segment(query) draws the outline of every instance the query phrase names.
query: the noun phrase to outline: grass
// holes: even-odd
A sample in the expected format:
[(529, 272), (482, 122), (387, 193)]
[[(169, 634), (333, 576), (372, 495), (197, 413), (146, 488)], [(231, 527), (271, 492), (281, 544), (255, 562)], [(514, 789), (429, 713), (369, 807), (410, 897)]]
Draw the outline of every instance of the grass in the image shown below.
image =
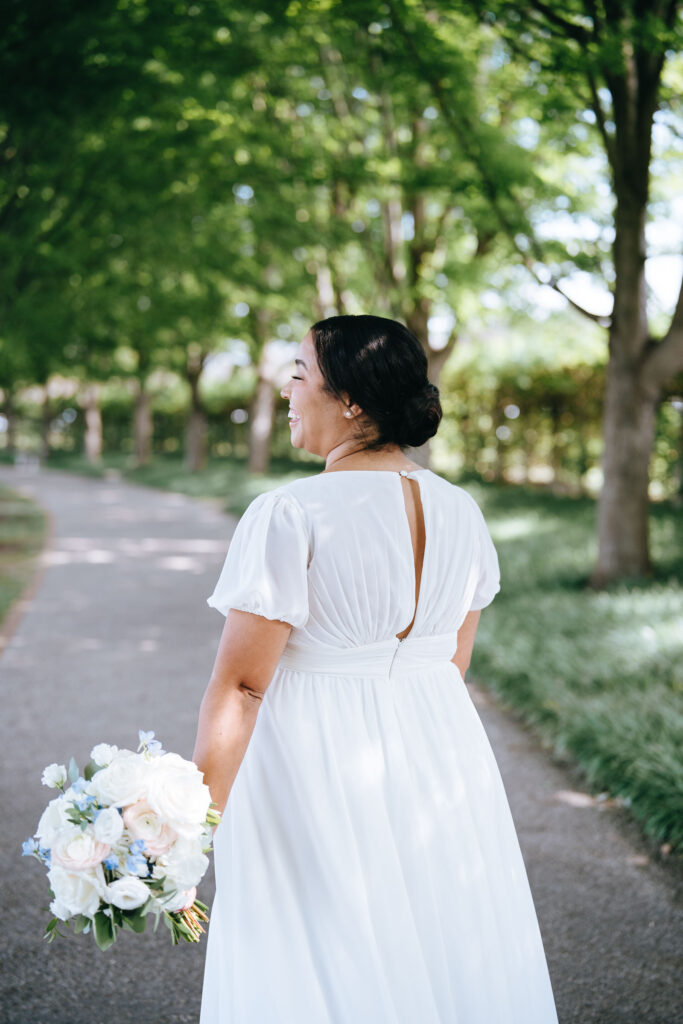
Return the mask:
[[(594, 792), (606, 791), (626, 805), (651, 839), (683, 851), (683, 515), (669, 502), (651, 509), (651, 550), (657, 573), (651, 581), (626, 581), (602, 591), (591, 591), (587, 582), (596, 558), (596, 504), (590, 500), (565, 498), (529, 488), (496, 486), (460, 480), (482, 506), (500, 557), (502, 590), (481, 618), (470, 673), (499, 695), (503, 704), (516, 711), (557, 755), (578, 764)], [(258, 492), (321, 468), (316, 464), (273, 462), (269, 475), (249, 476), (245, 463), (214, 459), (202, 474), (188, 474), (179, 458), (157, 459), (143, 470), (128, 469), (122, 456), (117, 465), (128, 479), (197, 496), (224, 499), (226, 510), (238, 516)], [(65, 468), (79, 468), (71, 461)]]
[(657, 571), (654, 580), (624, 582), (599, 592), (586, 587), (596, 556), (596, 507), (591, 501), (562, 498), (518, 488), (502, 488), (467, 485), (484, 510), (499, 553), (502, 590), (481, 618), (471, 671), (530, 723), (555, 753), (578, 763), (594, 791), (606, 791), (623, 801), (653, 841), (683, 849), (683, 516), (669, 503), (653, 507), (651, 517), (651, 548)]
[(45, 515), (36, 503), (5, 486), (0, 484), (0, 623), (4, 621), (10, 610), (29, 582), (33, 573), (35, 558), (43, 546), (47, 524)]

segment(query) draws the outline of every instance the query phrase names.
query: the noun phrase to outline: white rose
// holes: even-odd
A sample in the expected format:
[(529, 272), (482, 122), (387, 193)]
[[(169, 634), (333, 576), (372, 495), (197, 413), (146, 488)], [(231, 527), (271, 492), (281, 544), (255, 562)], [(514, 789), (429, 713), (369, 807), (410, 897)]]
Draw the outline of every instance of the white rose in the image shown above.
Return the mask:
[(90, 788), (101, 805), (117, 807), (123, 807), (134, 803), (144, 795), (150, 763), (142, 756), (129, 751), (119, 751), (109, 765), (94, 774), (90, 784)]
[(120, 838), (122, 834), (124, 825), (122, 817), (118, 810), (114, 807), (107, 807), (99, 812), (96, 817), (93, 826), (94, 835), (97, 840), (110, 846), (114, 845)]
[(118, 747), (115, 745), (110, 745), (105, 743), (101, 743), (92, 748), (90, 757), (93, 762), (101, 767), (108, 766), (118, 752)]
[(170, 892), (163, 891), (157, 898), (164, 910), (168, 912), (177, 912), (183, 910), (192, 906), (197, 894), (196, 886), (190, 889), (185, 891), (174, 891), (172, 888)]
[(63, 787), (67, 779), (67, 771), (65, 766), (53, 762), (44, 769), (41, 780), (42, 784), (51, 788), (59, 788)]
[(62, 797), (57, 797), (51, 801), (45, 809), (38, 824), (36, 834), (41, 841), (41, 846), (51, 848), (62, 830), (70, 828), (71, 824), (67, 819), (68, 802)]
[(134, 876), (127, 876), (118, 879), (106, 886), (104, 897), (106, 901), (123, 910), (131, 910), (142, 906), (149, 898), (150, 890), (140, 879)]
[(202, 851), (200, 842), (179, 838), (167, 853), (158, 858), (152, 874), (156, 878), (166, 878), (171, 885), (181, 890), (188, 890), (197, 885), (208, 868), (209, 862), (208, 858)]
[(91, 918), (98, 912), (101, 898), (106, 888), (101, 867), (78, 873), (70, 872), (57, 865), (53, 865), (48, 872), (48, 879), (55, 898), (49, 907), (54, 916), (64, 921), (79, 913)]
[(83, 830), (72, 825), (72, 828), (61, 832), (51, 848), (51, 862), (71, 872), (80, 872), (94, 867), (102, 862), (110, 854), (110, 846), (97, 840), (90, 828)]
[(209, 789), (203, 782), (203, 775), (194, 763), (186, 760), (174, 753), (169, 753), (153, 759), (150, 763), (150, 772), (147, 787), (147, 799), (151, 808), (182, 837), (189, 839), (200, 836), (211, 801)]
[(160, 818), (150, 807), (146, 801), (142, 800), (126, 808), (123, 814), (123, 820), (130, 836), (134, 840), (143, 840), (145, 844), (144, 850), (147, 856), (155, 857), (167, 851), (178, 836), (169, 825), (164, 824)]

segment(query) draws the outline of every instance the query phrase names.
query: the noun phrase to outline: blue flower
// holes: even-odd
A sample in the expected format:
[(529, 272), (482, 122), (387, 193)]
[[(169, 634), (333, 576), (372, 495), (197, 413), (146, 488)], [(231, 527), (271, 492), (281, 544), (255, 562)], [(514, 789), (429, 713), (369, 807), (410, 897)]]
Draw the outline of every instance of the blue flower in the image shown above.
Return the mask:
[(104, 867), (111, 871), (118, 869), (119, 865), (119, 858), (115, 854), (111, 854), (103, 861)]
[(129, 856), (126, 860), (126, 867), (129, 872), (138, 876), (139, 877), (147, 877), (149, 873), (149, 866), (147, 861), (144, 856)]
[(81, 811), (83, 811), (93, 804), (97, 802), (95, 797), (92, 795), (86, 795), (84, 794), (76, 798), (73, 802), (75, 806)]
[(158, 755), (165, 753), (160, 742), (155, 739), (155, 732), (139, 730), (139, 745), (138, 750), (144, 750), (147, 754)]
[(50, 849), (41, 847), (39, 848), (38, 855), (45, 865), (49, 868), (51, 865), (51, 853)]
[(36, 854), (39, 849), (39, 844), (37, 840), (33, 838), (29, 838), (22, 843), (22, 856), (30, 856)]
[(79, 777), (72, 783), (71, 788), (73, 792), (78, 794), (82, 793), (87, 785), (87, 781), (83, 777)]
[(126, 867), (128, 871), (141, 877), (147, 877), (149, 874), (149, 865), (143, 853), (145, 844), (145, 840), (136, 840), (130, 844), (129, 854), (126, 859)]

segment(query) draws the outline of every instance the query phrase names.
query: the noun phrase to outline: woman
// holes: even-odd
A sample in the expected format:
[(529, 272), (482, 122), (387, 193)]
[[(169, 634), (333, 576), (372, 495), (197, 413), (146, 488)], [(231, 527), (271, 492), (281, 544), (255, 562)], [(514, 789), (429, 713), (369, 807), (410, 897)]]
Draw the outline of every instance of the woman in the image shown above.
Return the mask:
[(415, 336), (398, 322), (374, 316), (340, 316), (316, 323), (300, 344), (293, 377), (280, 392), (290, 403), (291, 444), (326, 459), (323, 472), (262, 494), (251, 503), (236, 528), (220, 578), (208, 603), (227, 616), (214, 668), (201, 708), (194, 756), (224, 817), (215, 834), (216, 893), (208, 939), (200, 1024), (555, 1024), (557, 1019), (539, 928), (513, 822), (493, 753), (464, 683), (481, 610), (500, 589), (497, 556), (479, 508), (467, 492), (407, 459), (402, 449), (421, 445), (435, 434), (442, 415), (437, 390), (427, 379), (427, 357)]

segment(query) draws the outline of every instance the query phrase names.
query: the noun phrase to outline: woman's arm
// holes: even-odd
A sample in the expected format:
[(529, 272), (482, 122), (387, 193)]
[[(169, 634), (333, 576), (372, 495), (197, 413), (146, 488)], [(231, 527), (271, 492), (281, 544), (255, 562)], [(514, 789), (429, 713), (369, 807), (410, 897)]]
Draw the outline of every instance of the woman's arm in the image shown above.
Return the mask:
[(481, 610), (477, 610), (468, 612), (458, 632), (457, 651), (451, 660), (459, 670), (464, 681), (466, 671), (469, 667), (475, 638), (478, 626)]
[(287, 643), (292, 628), (289, 623), (270, 619), (247, 612), (229, 609), (210, 679), (201, 703), (193, 760), (204, 774), (204, 780), (219, 811), (223, 812), (232, 786), (252, 735), (261, 701), (272, 679), (278, 662)]

